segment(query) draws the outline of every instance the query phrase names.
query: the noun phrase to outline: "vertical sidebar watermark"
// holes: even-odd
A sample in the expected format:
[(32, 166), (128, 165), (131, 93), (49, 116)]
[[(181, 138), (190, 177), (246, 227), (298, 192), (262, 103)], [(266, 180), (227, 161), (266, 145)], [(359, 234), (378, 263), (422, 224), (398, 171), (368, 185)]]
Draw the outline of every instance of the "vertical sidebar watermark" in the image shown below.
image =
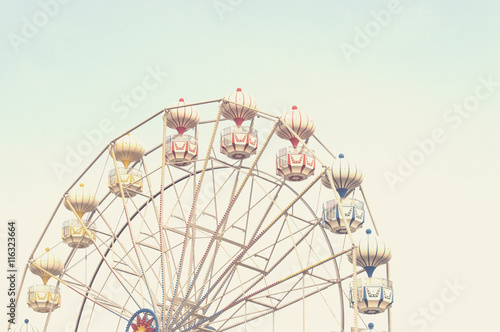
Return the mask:
[(17, 258), (16, 260), (17, 252), (17, 220), (8, 220), (6, 225), (7, 229), (7, 242), (7, 267), (6, 271), (7, 275), (7, 290), (6, 290), (8, 298), (7, 309), (7, 319), (9, 323), (14, 324), (16, 323), (16, 309), (15, 304), (17, 293)]

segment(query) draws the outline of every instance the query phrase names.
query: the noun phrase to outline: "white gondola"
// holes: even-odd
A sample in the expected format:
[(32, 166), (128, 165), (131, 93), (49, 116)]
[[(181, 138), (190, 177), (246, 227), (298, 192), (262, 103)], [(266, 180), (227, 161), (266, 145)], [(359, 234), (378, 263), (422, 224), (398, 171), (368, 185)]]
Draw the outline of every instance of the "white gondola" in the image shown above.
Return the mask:
[(64, 222), (62, 226), (62, 239), (69, 247), (76, 248), (86, 248), (90, 246), (96, 238), (95, 232), (95, 228), (94, 224), (88, 225), (88, 223), (84, 221), (83, 222), (87, 230), (86, 232), (85, 229), (77, 219), (72, 219)]
[(165, 148), (165, 159), (167, 164), (184, 167), (197, 160), (198, 154), (198, 143), (196, 138), (184, 133), (187, 131), (197, 126), (200, 120), (199, 112), (193, 106), (187, 106), (183, 98), (180, 98), (178, 102), (171, 105), (170, 107), (176, 107), (169, 110), (165, 115), (166, 123), (168, 127), (177, 130), (177, 134), (171, 135), (166, 137)]
[[(120, 167), (117, 168), (121, 183), (125, 198), (126, 197), (134, 197), (137, 193), (141, 193), (143, 190), (143, 175), (141, 171), (137, 169), (131, 168), (126, 168)], [(108, 176), (108, 186), (111, 192), (117, 196), (121, 196), (117, 173), (115, 169), (111, 169)]]
[(28, 287), (27, 302), (28, 306), (36, 312), (43, 313), (48, 313), (56, 309), (60, 308), (61, 304), (61, 297), (59, 288), (56, 291), (56, 287), (51, 285), (36, 285)]
[(126, 197), (134, 197), (137, 193), (141, 193), (143, 189), (142, 179), (143, 175), (141, 171), (133, 168), (130, 164), (134, 162), (138, 162), (145, 155), (145, 149), (141, 142), (129, 134), (127, 134), (115, 142), (113, 149), (116, 160), (122, 162), (124, 167), (118, 167), (111, 169), (108, 175), (108, 187), (113, 194), (119, 197), (121, 196), (119, 181), (120, 180), (125, 198)]
[(187, 166), (193, 161), (197, 160), (198, 154), (198, 143), (195, 137), (185, 134), (181, 135), (173, 135), (166, 138), (165, 152), (166, 162), (169, 164), (177, 166)]
[[(61, 236), (63, 241), (69, 246), (73, 248), (86, 248), (91, 245), (93, 238), (95, 241), (95, 226), (86, 224), (88, 233), (85, 231), (78, 219), (72, 219), (64, 222), (62, 226), (62, 232)], [(81, 185), (68, 194), (64, 201), (64, 206), (70, 211), (75, 213), (81, 221), (85, 223), (82, 219), (85, 213), (91, 213), (95, 211), (98, 205), (98, 200), (89, 190), (85, 188), (83, 184), (79, 184)]]
[[(392, 257), (392, 251), (379, 236), (373, 235), (371, 229), (366, 229), (366, 235), (359, 240), (357, 247), (354, 249), (356, 252), (356, 260), (355, 264), (364, 268), (369, 278), (362, 278), (357, 281), (357, 295), (358, 301), (357, 306), (360, 313), (369, 314), (376, 314), (384, 312), (393, 302), (394, 293), (391, 281), (380, 278), (372, 278), (376, 268), (389, 262)], [(355, 305), (353, 298), (353, 288), (351, 283), (350, 299), (351, 307)], [(347, 257), (350, 262), (354, 264), (353, 259), (353, 252), (350, 252)]]
[(50, 312), (60, 307), (61, 303), (60, 291), (56, 287), (46, 284), (52, 276), (59, 276), (63, 270), (63, 265), (60, 259), (56, 256), (49, 252), (49, 248), (46, 248), (44, 253), (39, 257), (31, 262), (28, 269), (34, 274), (40, 276), (43, 282), (43, 285), (36, 285), (28, 287), (27, 300), (28, 306), (37, 312), (44, 313)]
[[(342, 209), (351, 232), (354, 232), (362, 226), (365, 221), (364, 203), (363, 202), (353, 198), (342, 199)], [(323, 203), (323, 216), (322, 221), (325, 228), (336, 234), (347, 234), (347, 229), (343, 224), (339, 206), (334, 199)]]
[[(394, 302), (394, 294), (392, 284), (392, 282), (386, 279), (378, 278), (362, 278), (357, 280), (357, 290), (358, 304), (357, 304), (359, 312), (365, 314), (378, 314), (383, 312)], [(353, 296), (353, 288), (351, 283), (350, 294), (351, 309), (354, 305)]]
[(253, 119), (257, 113), (257, 102), (249, 95), (238, 88), (235, 93), (232, 93), (223, 99), (220, 106), (222, 116), (235, 122), (236, 126), (224, 128), (221, 135), (220, 149), (221, 153), (232, 159), (240, 160), (245, 159), (256, 153), (258, 146), (258, 140), (257, 131), (250, 126), (241, 126), (244, 121)]
[(276, 157), (276, 175), (282, 176), (285, 180), (292, 181), (301, 181), (306, 179), (310, 176), (314, 174), (316, 158), (307, 150), (305, 148), (299, 149), (292, 147), (287, 147), (279, 150)]
[(222, 153), (232, 159), (245, 159), (256, 153), (258, 146), (258, 136), (257, 130), (251, 128), (246, 126), (236, 127), (238, 126), (232, 126), (230, 127), (224, 128), (221, 137), (221, 153)]
[(284, 113), (281, 117), (276, 130), (276, 134), (283, 139), (288, 140), (292, 143), (292, 147), (287, 147), (279, 150), (277, 154), (276, 165), (276, 174), (282, 176), (285, 180), (292, 181), (301, 181), (307, 179), (309, 176), (314, 174), (315, 166), (315, 158), (309, 149), (303, 146), (298, 149), (299, 139), (303, 140), (307, 139), (313, 135), (316, 127), (314, 121), (304, 112), (298, 109), (297, 106), (293, 106), (291, 110)]

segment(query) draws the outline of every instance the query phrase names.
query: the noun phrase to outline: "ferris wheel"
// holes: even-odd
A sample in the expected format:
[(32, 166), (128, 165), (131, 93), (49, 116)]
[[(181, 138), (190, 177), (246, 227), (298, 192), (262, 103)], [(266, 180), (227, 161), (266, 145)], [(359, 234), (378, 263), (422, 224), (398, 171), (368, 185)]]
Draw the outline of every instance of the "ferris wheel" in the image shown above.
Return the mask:
[[(316, 126), (311, 116), (294, 106), (279, 117), (259, 109), (254, 98), (239, 88), (225, 98), (189, 104), (182, 99), (148, 118), (108, 144), (62, 196), (34, 248), (21, 281), (21, 286), (27, 293), (26, 304), (39, 315), (45, 315), (43, 331), (117, 331), (166, 332), (252, 330), (252, 323), (266, 319), (270, 324), (265, 330), (281, 331), (286, 324), (292, 324), (297, 331), (307, 329), (306, 318), (309, 314), (327, 331), (374, 331), (370, 322), (377, 313), (377, 325), (391, 331), (391, 308), (393, 301), (393, 289), (388, 266), (392, 251), (380, 238), (361, 185), (363, 178), (361, 170), (341, 154), (337, 158), (315, 134)], [(62, 328), (58, 322), (69, 318), (72, 326)], [(18, 296), (16, 303), (18, 307), (24, 303)]]

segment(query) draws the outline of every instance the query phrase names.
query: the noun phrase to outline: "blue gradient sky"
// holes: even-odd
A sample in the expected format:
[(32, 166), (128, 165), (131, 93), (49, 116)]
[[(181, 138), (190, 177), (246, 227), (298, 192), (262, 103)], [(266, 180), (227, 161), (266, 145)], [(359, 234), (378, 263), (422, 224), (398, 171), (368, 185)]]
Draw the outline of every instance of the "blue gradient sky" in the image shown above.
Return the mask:
[[(4, 219), (13, 218), (20, 222), (21, 253), (27, 255), (35, 234), (40, 232), (60, 196), (97, 153), (112, 139), (181, 96), (192, 101), (217, 99), (240, 85), (258, 100), (261, 109), (280, 113), (295, 104), (313, 116), (317, 123), (317, 135), (335, 151), (351, 156), (365, 172), (365, 187), (383, 236), (393, 247), (393, 277), (397, 290), (393, 321), (395, 331), (419, 331), (420, 325), (410, 322), (420, 308), (428, 307), (445, 287), (444, 281), (457, 279), (467, 288), (424, 330), (429, 331), (468, 331), (490, 328), (496, 324), (493, 298), (485, 289), (485, 280), (495, 280), (490, 257), (500, 229), (495, 212), (499, 192), (500, 100), (500, 85), (456, 128), (443, 117), (447, 111), (474, 94), (482, 78), (500, 83), (500, 2), (440, 1), (401, 1), (398, 6), (400, 10), (360, 52), (347, 59), (339, 46), (343, 43), (354, 45), (357, 27), (362, 29), (373, 20), (372, 11), (387, 10), (389, 1), (342, 2), (338, 1), (241, 1), (220, 16), (211, 0), (165, 1), (110, 1), (95, 3), (73, 0), (59, 7), (59, 12), (26, 43), (13, 48), (13, 34), (23, 37), (23, 17), (30, 21), (41, 9), (38, 2), (9, 2), (0, 4), (0, 86), (2, 173), (1, 211)], [(53, 162), (64, 162), (67, 147), (74, 147), (105, 118), (110, 119), (114, 128), (72, 172), (59, 179), (53, 170)], [(387, 172), (397, 173), (401, 158), (406, 158), (418, 148), (414, 142), (428, 139), (435, 128), (440, 128), (447, 137), (404, 182), (391, 187), (385, 177)], [(147, 68), (158, 68), (169, 75), (122, 120), (113, 109), (113, 103), (140, 83), (147, 73)], [(318, 331), (331, 331), (318, 323)]]

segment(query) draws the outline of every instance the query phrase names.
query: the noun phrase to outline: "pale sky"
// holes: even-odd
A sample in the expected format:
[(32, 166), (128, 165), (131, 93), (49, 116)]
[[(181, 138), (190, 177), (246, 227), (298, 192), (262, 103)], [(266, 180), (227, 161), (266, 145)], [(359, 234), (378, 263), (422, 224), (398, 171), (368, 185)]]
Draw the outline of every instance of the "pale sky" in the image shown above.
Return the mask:
[[(500, 183), (496, 168), (499, 164), (500, 80), (499, 2), (366, 1), (353, 3), (334, 1), (236, 1), (222, 0), (89, 2), (44, 0), (39, 3), (13, 2), (0, 4), (0, 43), (1, 95), (3, 192), (0, 200), (3, 220), (18, 219), (18, 259), (23, 264), (62, 194), (108, 142), (180, 97), (193, 101), (219, 99), (240, 86), (253, 95), (262, 110), (277, 115), (297, 104), (317, 121), (316, 135), (333, 151), (351, 156), (365, 173), (364, 187), (383, 238), (393, 247), (392, 272), (396, 297), (393, 307), (393, 331), (470, 331), (490, 329), (496, 326), (494, 284), (494, 245), (499, 229), (494, 212)], [(63, 173), (55, 171), (55, 165), (67, 165), (68, 154), (87, 138), (84, 134), (104, 125), (104, 137)], [(157, 79), (146, 82), (151, 88), (141, 100), (127, 104), (124, 98), (149, 75)], [(19, 319), (38, 316), (23, 306)], [(319, 321), (317, 331), (332, 331)], [(418, 165), (408, 167), (409, 160)], [(461, 285), (451, 290), (450, 284)]]

